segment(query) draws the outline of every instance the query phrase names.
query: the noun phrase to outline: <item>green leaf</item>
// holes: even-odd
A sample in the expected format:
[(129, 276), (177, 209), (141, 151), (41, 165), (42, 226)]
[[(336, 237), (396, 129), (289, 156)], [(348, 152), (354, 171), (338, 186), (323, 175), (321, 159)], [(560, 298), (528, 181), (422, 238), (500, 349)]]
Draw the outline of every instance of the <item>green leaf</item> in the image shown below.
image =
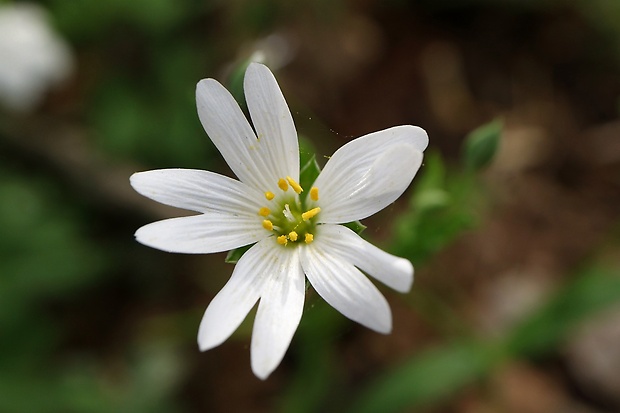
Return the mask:
[(343, 224), (346, 227), (352, 230), (358, 234), (358, 235), (362, 233), (367, 227), (358, 220), (358, 221), (351, 222)]
[(316, 159), (316, 155), (313, 154), (302, 166), (300, 172), (300, 184), (304, 191), (300, 195), (301, 200), (303, 202), (309, 193), (312, 185), (316, 179), (319, 175), (321, 170), (319, 165)]
[(225, 259), (226, 264), (227, 263), (236, 264), (243, 254), (250, 249), (253, 244), (245, 246), (229, 251)]
[(414, 191), (410, 199), (409, 209), (394, 220), (394, 240), (390, 249), (392, 253), (408, 258), (418, 265), (423, 261), (442, 248), (464, 231), (476, 225), (476, 218), (484, 209), (484, 198), (481, 193), (474, 174), (459, 174), (446, 169), (442, 158), (438, 153), (430, 152), (425, 158), (424, 168), (421, 175), (415, 184)]
[(302, 133), (298, 133), (300, 163), (302, 168), (314, 157), (316, 152), (317, 152), (312, 140), (308, 138)]
[(465, 385), (484, 375), (495, 363), (502, 356), (497, 347), (478, 341), (466, 341), (426, 351), (411, 359), (362, 391), (361, 396), (349, 411), (359, 413), (379, 413), (403, 411), (404, 408), (425, 405), (449, 396)]
[(446, 189), (446, 169), (443, 160), (439, 154), (435, 152), (429, 152), (425, 157), (424, 170), (422, 176), (416, 181), (416, 189), (411, 199), (411, 206), (418, 214), (432, 210), (450, 206), (451, 198)]
[(500, 119), (496, 119), (486, 124), (481, 126), (468, 134), (464, 143), (464, 162), (467, 168), (473, 170), (478, 170), (488, 165), (492, 160), (498, 147), (504, 122)]

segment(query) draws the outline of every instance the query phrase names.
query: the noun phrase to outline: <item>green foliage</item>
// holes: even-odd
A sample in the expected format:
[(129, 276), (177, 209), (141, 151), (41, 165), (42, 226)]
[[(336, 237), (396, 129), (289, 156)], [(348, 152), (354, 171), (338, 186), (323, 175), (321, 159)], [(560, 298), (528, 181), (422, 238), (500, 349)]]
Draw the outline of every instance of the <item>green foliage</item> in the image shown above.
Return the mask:
[(246, 246), (238, 248), (237, 248), (228, 252), (226, 257), (225, 259), (225, 263), (236, 264), (245, 252), (250, 249), (253, 244), (251, 245)]
[(467, 135), (464, 144), (464, 151), (463, 155), (465, 166), (472, 170), (478, 170), (483, 168), (491, 162), (499, 145), (503, 124), (502, 119), (496, 119), (488, 123), (479, 127)]
[[(128, 369), (125, 373), (111, 377), (108, 366), (92, 354), (72, 353), (60, 356), (68, 324), (50, 309), (78, 299), (84, 291), (102, 282), (102, 278), (111, 272), (117, 261), (112, 254), (113, 248), (94, 242), (89, 233), (93, 225), (77, 206), (67, 202), (61, 191), (47, 179), (19, 175), (14, 171), (0, 167), (0, 227), (4, 229), (0, 242), (0, 370), (0, 412), (54, 413), (59, 412), (100, 413), (118, 411), (141, 413), (182, 411), (171, 402), (170, 395), (175, 389), (182, 366), (176, 347), (160, 338), (137, 345), (128, 361)], [(107, 338), (102, 336), (96, 341), (103, 341)]]
[(76, 51), (87, 56), (80, 64), (80, 71), (91, 74), (89, 89), (85, 97), (88, 108), (86, 118), (94, 127), (96, 141), (102, 151), (115, 157), (135, 159), (152, 166), (205, 167), (212, 150), (196, 116), (194, 93), (196, 83), (205, 76), (204, 69), (208, 56), (209, 45), (197, 42), (187, 25), (206, 11), (207, 5), (190, 0), (140, 0), (134, 1), (110, 0), (49, 0), (49, 6), (58, 29), (77, 46)]
[(38, 301), (60, 294), (67, 294), (86, 283), (102, 271), (104, 264), (104, 255), (93, 245), (82, 242), (82, 232), (76, 212), (62, 207), (42, 182), (32, 182), (0, 170), (0, 225), (3, 229), (3, 235), (0, 239), (0, 254), (3, 258), (0, 262), (0, 324), (6, 333), (6, 326), (19, 320), (15, 315), (30, 311)]
[(414, 191), (409, 202), (409, 209), (396, 218), (394, 227), (395, 239), (391, 250), (398, 255), (407, 257), (418, 265), (453, 240), (458, 234), (474, 225), (484, 200), (481, 195), (475, 176), (448, 172), (440, 155), (430, 151), (425, 157), (424, 163), (414, 184)]
[(397, 367), (383, 378), (378, 380), (369, 387), (360, 393), (360, 397), (349, 411), (363, 413), (398, 412), (408, 407), (428, 405), (445, 397), (453, 395), (455, 391), (483, 376), (498, 358), (497, 351), (494, 347), (481, 341), (467, 341), (448, 345), (421, 353)]
[(9, 374), (0, 375), (0, 409), (4, 412), (53, 413), (60, 411), (80, 413), (105, 413), (113, 411), (139, 413), (174, 413), (183, 411), (171, 402), (168, 395), (174, 388), (181, 364), (173, 349), (153, 345), (140, 348), (141, 354), (132, 361), (133, 369), (127, 377), (117, 382), (105, 377), (106, 371), (94, 360), (82, 360), (78, 363), (68, 365), (53, 375), (48, 370), (51, 366), (26, 374), (22, 371), (13, 371)]
[(303, 201), (308, 195), (311, 187), (314, 182), (319, 175), (321, 170), (314, 153), (308, 159), (304, 161), (304, 154), (310, 153), (306, 150), (302, 150), (300, 154), (300, 158), (302, 161), (302, 165), (300, 171), (300, 184), (304, 191), (300, 195), (300, 197)]
[(490, 370), (508, 358), (539, 356), (554, 349), (584, 320), (620, 301), (620, 279), (617, 275), (617, 269), (602, 267), (595, 263), (576, 274), (574, 279), (503, 338), (485, 341), (471, 340), (446, 345), (414, 356), (365, 388), (354, 403), (351, 412), (397, 412), (403, 409), (430, 405), (457, 392), (465, 386), (489, 374)]
[(555, 346), (582, 320), (620, 301), (620, 277), (618, 277), (617, 269), (612, 270), (595, 265), (586, 269), (571, 283), (567, 285), (524, 322), (512, 331), (506, 341), (506, 345), (511, 354), (535, 356), (550, 350)]
[(149, 74), (154, 80), (148, 81), (141, 79), (139, 73), (124, 72), (112, 69), (113, 76), (103, 79), (95, 96), (90, 117), (96, 130), (97, 143), (105, 152), (122, 157), (131, 157), (152, 165), (205, 168), (208, 164), (209, 152), (215, 152), (200, 124), (196, 113), (194, 92), (196, 83), (202, 76), (195, 68), (197, 64), (194, 52), (191, 48), (165, 45), (161, 50), (154, 51), (148, 56), (153, 72)]
[(358, 235), (362, 233), (367, 227), (359, 221), (356, 221), (343, 224), (346, 227), (357, 233)]
[(301, 413), (308, 413), (322, 411), (325, 395), (329, 393), (337, 379), (337, 372), (338, 366), (334, 357), (334, 343), (339, 336), (348, 321), (325, 302), (316, 296), (309, 296), (311, 303), (306, 308), (296, 335), (294, 346), (296, 352), (295, 357), (298, 361), (296, 366), (297, 372), (293, 377), (292, 381), (288, 384), (280, 402), (280, 411), (284, 413), (292, 412)]
[(48, 188), (46, 181), (26, 179), (0, 168), (0, 225), (3, 229), (3, 235), (0, 239), (0, 363), (0, 411), (56, 412), (67, 394), (53, 391), (60, 385), (51, 377), (47, 377), (40, 364), (45, 363), (59, 342), (61, 332), (54, 325), (54, 320), (46, 313), (46, 306), (60, 297), (70, 296), (102, 275), (106, 265), (106, 255), (92, 243), (84, 242), (84, 228), (76, 210), (63, 207), (56, 193)]
[(178, 7), (188, 1), (168, 0), (137, 0), (133, 1), (113, 0), (51, 0), (50, 7), (60, 29), (70, 37), (78, 41), (88, 40), (97, 41), (100, 37), (110, 33), (120, 24), (124, 24), (128, 27), (133, 26), (148, 33), (157, 34), (162, 34), (181, 22), (189, 10), (187, 7)]

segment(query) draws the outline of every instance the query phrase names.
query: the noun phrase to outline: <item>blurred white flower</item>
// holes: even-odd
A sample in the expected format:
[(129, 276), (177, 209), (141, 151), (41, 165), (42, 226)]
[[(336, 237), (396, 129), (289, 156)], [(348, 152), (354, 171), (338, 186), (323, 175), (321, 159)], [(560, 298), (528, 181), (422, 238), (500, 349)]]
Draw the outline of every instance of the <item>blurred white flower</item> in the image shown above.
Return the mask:
[(65, 41), (55, 33), (49, 24), (46, 12), (43, 8), (37, 5), (28, 3), (0, 4), (0, 103), (10, 109), (18, 111), (28, 111), (34, 109), (50, 87), (66, 79), (70, 74), (73, 68), (73, 59), (69, 48)]
[(387, 301), (362, 271), (398, 291), (408, 292), (413, 281), (413, 266), (408, 260), (390, 255), (369, 243), (342, 224), (365, 218), (379, 211), (397, 199), (409, 185), (420, 166), (428, 140), (426, 132), (415, 126), (400, 126), (366, 135), (350, 142), (335, 152), (310, 188), (302, 188), (299, 184), (300, 168), (297, 135), (289, 109), (273, 75), (266, 66), (253, 62), (247, 69), (244, 82), (246, 101), (254, 126), (254, 130), (229, 92), (214, 79), (204, 79), (196, 86), (198, 113), (204, 128), (240, 181), (207, 171), (176, 169), (148, 171), (134, 174), (130, 182), (138, 192), (161, 203), (198, 212), (199, 215), (164, 220), (141, 227), (136, 234), (137, 240), (146, 245), (166, 251), (184, 253), (214, 253), (254, 244), (239, 260), (229, 281), (208, 306), (199, 328), (198, 341), (201, 350), (208, 350), (224, 342), (236, 329), (259, 300), (251, 342), (251, 365), (255, 374), (263, 380), (280, 364), (302, 316), (305, 292), (305, 277), (326, 301), (347, 317), (381, 333), (389, 333), (392, 327), (391, 312)]

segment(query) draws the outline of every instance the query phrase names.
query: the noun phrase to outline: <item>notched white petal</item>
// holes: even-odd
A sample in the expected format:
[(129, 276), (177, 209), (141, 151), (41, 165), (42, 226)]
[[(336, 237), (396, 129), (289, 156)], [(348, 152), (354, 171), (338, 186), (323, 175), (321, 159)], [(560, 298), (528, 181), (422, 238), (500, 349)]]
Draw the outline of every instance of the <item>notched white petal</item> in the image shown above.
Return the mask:
[(305, 292), (305, 280), (299, 258), (299, 249), (286, 249), (274, 244), (274, 255), (270, 258), (269, 279), (262, 292), (252, 334), (251, 353), (251, 363), (252, 369), (256, 376), (262, 379), (267, 378), (280, 363), (288, 348), (302, 316)]
[[(381, 210), (396, 200), (406, 189), (410, 184), (422, 163), (423, 155), (414, 145), (404, 143), (392, 144), (388, 143), (386, 148), (376, 148), (374, 152), (364, 152), (363, 155), (357, 150), (338, 157), (334, 156), (328, 163), (317, 179), (314, 185), (318, 187), (321, 192), (321, 205), (322, 211), (318, 221), (322, 223), (345, 223), (365, 218)], [(361, 155), (356, 158), (355, 153)]]
[(328, 303), (348, 318), (380, 333), (386, 334), (391, 332), (392, 324), (391, 310), (386, 300), (369, 279), (350, 263), (328, 252), (325, 245), (321, 245), (320, 238), (306, 248), (301, 249), (302, 265), (303, 269), (308, 279), (316, 291)]
[(356, 266), (369, 275), (390, 287), (400, 292), (408, 292), (411, 288), (414, 277), (414, 268), (409, 260), (392, 255), (366, 241), (350, 229), (340, 225), (327, 224), (319, 226), (318, 240), (325, 245), (325, 249)]
[(255, 215), (257, 210), (262, 206), (263, 198), (260, 192), (234, 179), (208, 171), (185, 169), (163, 169), (134, 173), (130, 178), (130, 183), (137, 192), (158, 202), (175, 207), (198, 212), (216, 212), (239, 215), (250, 217)]
[(264, 238), (268, 235), (256, 218), (246, 219), (232, 215), (214, 213), (199, 215), (169, 219), (148, 224), (140, 228), (135, 234), (137, 241), (148, 246), (169, 252), (195, 254), (202, 254), (226, 251), (256, 242)]
[(320, 190), (322, 212), (319, 222), (328, 223), (344, 223), (364, 218), (378, 212), (401, 195), (414, 177), (422, 162), (422, 152), (428, 144), (427, 133), (421, 128), (409, 125), (403, 125), (372, 133), (353, 140), (337, 150), (328, 162), (314, 184)]
[(274, 76), (266, 66), (256, 63), (251, 63), (247, 69), (244, 80), (244, 89), (249, 112), (258, 137), (258, 143), (262, 156), (268, 159), (268, 163), (272, 168), (272, 178), (274, 182), (283, 177), (290, 176), (297, 181), (299, 177), (299, 152), (297, 135), (294, 123), (289, 108)]
[(256, 149), (257, 138), (247, 119), (232, 96), (220, 83), (213, 79), (203, 79), (197, 84), (196, 95), (198, 115), (205, 130), (232, 170), (241, 181), (263, 192), (268, 185), (272, 185), (271, 167), (267, 161)]
[(198, 335), (199, 348), (204, 351), (220, 345), (236, 330), (258, 300), (269, 278), (270, 259), (273, 249), (273, 243), (268, 240), (264, 240), (251, 247), (240, 259), (236, 266), (230, 279), (219, 293), (214, 298), (207, 308), (201, 322)]

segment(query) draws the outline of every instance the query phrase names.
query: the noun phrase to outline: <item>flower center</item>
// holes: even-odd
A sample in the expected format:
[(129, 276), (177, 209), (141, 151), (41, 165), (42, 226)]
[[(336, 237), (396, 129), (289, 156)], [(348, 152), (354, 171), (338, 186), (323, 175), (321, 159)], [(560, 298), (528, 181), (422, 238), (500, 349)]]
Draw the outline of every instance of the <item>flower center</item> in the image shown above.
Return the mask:
[[(278, 179), (277, 185), (280, 191), (277, 195), (269, 191), (264, 193), (266, 199), (269, 203), (259, 209), (258, 215), (263, 217), (262, 225), (266, 230), (274, 233), (277, 243), (285, 247), (299, 244), (303, 242), (307, 244), (313, 242), (316, 225), (316, 217), (321, 211), (320, 207), (308, 208), (299, 195), (303, 192), (303, 188), (291, 176)], [(318, 188), (312, 187), (308, 197), (313, 201), (318, 201)]]

